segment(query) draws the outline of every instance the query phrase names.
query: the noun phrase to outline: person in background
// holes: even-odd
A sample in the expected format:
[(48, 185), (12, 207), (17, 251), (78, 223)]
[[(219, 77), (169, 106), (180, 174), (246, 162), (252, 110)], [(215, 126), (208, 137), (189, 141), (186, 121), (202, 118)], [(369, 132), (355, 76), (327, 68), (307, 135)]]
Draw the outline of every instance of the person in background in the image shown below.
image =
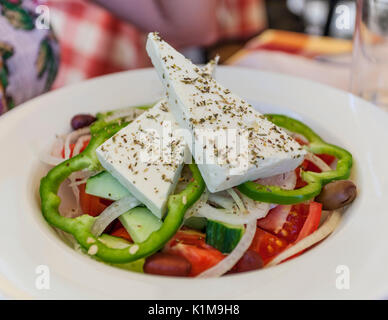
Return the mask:
[[(27, 100), (32, 98), (52, 88), (58, 88), (82, 80), (114, 72), (151, 66), (145, 50), (145, 37), (148, 32), (157, 31), (168, 41), (180, 49), (207, 46), (228, 38), (246, 38), (256, 34), (266, 27), (264, 0), (108, 0), (0, 0), (0, 114)], [(35, 22), (39, 15), (36, 8), (42, 5), (49, 7), (50, 28), (36, 28)]]

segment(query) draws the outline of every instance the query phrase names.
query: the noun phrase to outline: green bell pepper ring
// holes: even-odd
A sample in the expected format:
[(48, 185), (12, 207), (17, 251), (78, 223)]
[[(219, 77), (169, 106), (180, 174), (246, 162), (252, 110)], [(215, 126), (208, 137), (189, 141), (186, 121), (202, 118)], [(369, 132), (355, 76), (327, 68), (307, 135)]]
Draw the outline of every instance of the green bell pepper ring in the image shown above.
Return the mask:
[(83, 215), (76, 218), (69, 218), (61, 216), (59, 212), (60, 198), (57, 194), (60, 184), (73, 172), (85, 169), (95, 170), (101, 166), (95, 153), (95, 149), (114, 134), (124, 127), (127, 123), (110, 123), (96, 132), (91, 128), (92, 137), (87, 148), (80, 154), (70, 159), (63, 162), (49, 171), (49, 173), (41, 180), (40, 191), (42, 213), (45, 219), (52, 225), (60, 229), (73, 235), (83, 249), (87, 250), (89, 254), (97, 257), (106, 262), (113, 263), (124, 263), (134, 261), (152, 254), (156, 252), (164, 246), (173, 236), (181, 226), (186, 210), (199, 199), (205, 188), (204, 182), (195, 164), (189, 165), (193, 178), (186, 188), (180, 193), (169, 197), (167, 206), (168, 210), (161, 228), (150, 235), (148, 239), (141, 243), (131, 245), (127, 248), (121, 249), (114, 249), (107, 246), (91, 233), (91, 228), (96, 218), (88, 215)]
[(352, 155), (344, 149), (326, 142), (310, 128), (298, 120), (283, 115), (273, 114), (266, 114), (266, 118), (276, 125), (294, 133), (302, 134), (309, 142), (309, 145), (304, 147), (308, 151), (317, 154), (327, 154), (337, 157), (337, 169), (319, 173), (301, 170), (301, 177), (308, 185), (295, 190), (286, 190), (276, 186), (269, 186), (263, 185), (250, 181), (238, 186), (238, 190), (247, 196), (257, 201), (287, 205), (299, 203), (309, 200), (320, 194), (322, 187), (329, 182), (336, 180), (348, 179), (352, 168)]

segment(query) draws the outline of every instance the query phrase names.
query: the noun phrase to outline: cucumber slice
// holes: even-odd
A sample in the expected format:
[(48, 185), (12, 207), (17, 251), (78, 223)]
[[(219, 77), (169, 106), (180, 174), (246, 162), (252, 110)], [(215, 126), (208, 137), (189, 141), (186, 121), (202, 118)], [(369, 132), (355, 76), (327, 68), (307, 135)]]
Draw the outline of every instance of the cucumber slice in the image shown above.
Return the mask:
[[(106, 234), (102, 234), (98, 239), (107, 246), (111, 248), (118, 249), (123, 249), (127, 248), (130, 244), (129, 242), (124, 239)], [(143, 266), (145, 262), (145, 259), (140, 259), (133, 262), (126, 263), (120, 264), (110, 264), (112, 265), (119, 268), (135, 272), (143, 273)]]
[(88, 194), (107, 199), (115, 201), (119, 200), (124, 197), (130, 195), (130, 192), (115, 179), (109, 172), (105, 171), (100, 173), (89, 178), (86, 183), (86, 187), (85, 192)]
[(208, 220), (206, 227), (206, 243), (212, 246), (217, 249), (223, 253), (230, 253), (236, 246), (240, 240), (245, 230), (243, 225), (233, 225), (218, 221)]
[(189, 228), (202, 231), (203, 230), (204, 230), (207, 224), (207, 219), (204, 217), (190, 217), (184, 221), (184, 225)]
[(144, 207), (137, 207), (130, 210), (119, 217), (120, 221), (128, 232), (135, 243), (140, 243), (146, 240), (152, 232), (159, 230), (162, 225), (162, 221), (155, 216), (151, 211)]

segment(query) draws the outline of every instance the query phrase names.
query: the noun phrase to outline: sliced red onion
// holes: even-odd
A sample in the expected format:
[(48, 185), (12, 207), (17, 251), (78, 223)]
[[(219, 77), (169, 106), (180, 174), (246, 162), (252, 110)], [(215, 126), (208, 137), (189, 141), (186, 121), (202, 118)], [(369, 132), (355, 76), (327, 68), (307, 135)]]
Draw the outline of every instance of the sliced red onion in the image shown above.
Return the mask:
[(265, 266), (268, 267), (276, 265), (298, 253), (309, 248), (315, 244), (321, 241), (331, 234), (337, 227), (340, 221), (341, 217), (341, 213), (337, 210), (331, 212), (325, 222), (314, 232), (308, 236), (304, 238), (284, 251), (274, 258), (271, 262)]
[(308, 145), (309, 143), (309, 141), (302, 135), (297, 133), (289, 132), (288, 132), (294, 139), (298, 139), (304, 142), (305, 145)]
[(319, 168), (322, 172), (324, 172), (332, 170), (332, 168), (325, 162), (320, 158), (312, 153), (308, 152), (305, 156), (305, 159), (309, 161)]
[(85, 127), (74, 131), (65, 136), (64, 151), (65, 159), (69, 159), (71, 153), (70, 144), (77, 140), (78, 138), (82, 136), (90, 133), (90, 129), (89, 127)]
[(131, 209), (140, 205), (142, 203), (131, 195), (123, 198), (113, 203), (102, 212), (98, 217), (92, 226), (91, 231), (96, 237), (100, 236), (109, 224), (126, 212)]
[[(235, 225), (245, 224), (263, 217), (267, 214), (270, 208), (270, 204), (261, 202), (255, 201), (238, 192), (233, 189), (230, 189), (223, 193), (232, 195), (231, 197), (221, 196), (222, 193), (210, 194), (205, 192), (208, 196), (199, 201), (189, 210), (191, 212), (186, 216), (201, 216), (208, 219), (220, 221)], [(223, 209), (218, 209), (207, 203), (207, 199), (223, 207)]]
[(59, 136), (48, 150), (48, 148), (44, 148), (40, 153), (39, 151), (39, 158), (42, 162), (51, 166), (55, 166), (59, 164), (64, 161), (61, 154), (64, 147), (64, 140), (60, 137)]
[(73, 156), (74, 156), (78, 155), (83, 147), (85, 142), (89, 141), (91, 139), (91, 135), (86, 135), (79, 137), (77, 141), (73, 150)]
[(214, 203), (223, 208), (231, 210), (233, 208), (234, 202), (232, 198), (224, 196), (221, 195), (216, 193), (211, 193), (213, 194), (209, 194), (208, 200), (213, 203)]
[(51, 155), (58, 158), (62, 158), (62, 151), (64, 147), (64, 139), (61, 137), (57, 137), (57, 138), (54, 143), (51, 149)]
[(233, 199), (235, 202), (241, 213), (247, 213), (247, 209), (246, 209), (244, 204), (240, 197), (233, 188), (229, 188), (231, 189), (226, 190)]
[(216, 220), (235, 225), (239, 225), (248, 223), (256, 220), (264, 216), (268, 213), (269, 208), (269, 204), (265, 203), (257, 202), (257, 205), (247, 213), (236, 212), (232, 210), (222, 209), (217, 209), (206, 203), (201, 203), (195, 210), (195, 215), (205, 217), (211, 220)]
[(69, 186), (70, 187), (79, 186), (86, 183), (89, 178), (85, 178), (81, 180), (77, 180), (75, 181), (70, 183)]
[[(39, 157), (42, 162), (47, 164), (51, 166), (55, 166), (59, 164), (65, 160), (69, 159), (71, 153), (70, 144), (76, 141), (76, 144), (74, 148), (73, 155), (77, 155), (83, 146), (83, 142), (90, 138), (89, 132), (90, 132), (89, 128), (83, 128), (64, 135), (58, 137), (53, 144), (49, 150), (45, 150), (41, 153)], [(64, 151), (65, 158), (62, 157), (62, 151)]]
[(59, 158), (51, 155), (46, 152), (45, 152), (41, 154), (39, 158), (41, 159), (39, 160), (46, 164), (52, 166), (56, 166), (65, 160), (63, 158)]
[[(292, 206), (293, 205), (277, 205), (266, 218), (266, 219), (258, 221), (258, 226), (266, 230), (272, 230), (276, 233), (278, 233), (283, 227), (291, 210)], [(276, 219), (272, 219), (270, 218), (272, 213), (276, 216)]]
[(268, 213), (271, 208), (271, 204), (262, 202), (256, 201), (244, 195), (241, 195), (247, 211), (249, 215), (252, 215), (256, 220), (259, 219), (264, 218)]
[[(70, 134), (65, 137), (66, 141), (64, 144), (63, 139), (59, 138), (55, 141), (50, 151), (45, 150), (41, 153), (40, 158), (41, 161), (51, 166), (55, 166), (59, 164), (70, 157), (71, 150), (70, 149), (70, 144), (74, 138)], [(73, 156), (78, 155), (83, 146), (84, 142), (90, 139), (91, 135), (83, 135), (75, 139), (77, 140), (73, 152)], [(62, 151), (64, 148), (64, 152), (65, 158), (62, 157)]]
[[(279, 186), (286, 190), (292, 190), (295, 188), (297, 180), (297, 176), (294, 170), (289, 172), (285, 173), (266, 178), (259, 179), (254, 182), (256, 182), (265, 185)], [(278, 206), (277, 204), (270, 204), (270, 209), (272, 209)]]
[(193, 216), (197, 216), (198, 209), (205, 205), (208, 200), (209, 192), (207, 189), (205, 189), (200, 198), (195, 202), (193, 206), (192, 206), (186, 211), (184, 220), (185, 219), (187, 219)]
[(75, 212), (72, 210), (61, 210), (60, 215), (61, 213), (61, 216), (68, 218), (74, 218)]
[(252, 242), (255, 235), (256, 229), (256, 221), (254, 220), (247, 224), (244, 234), (237, 245), (231, 253), (218, 263), (218, 264), (207, 270), (206, 270), (197, 276), (199, 278), (203, 278), (220, 277), (231, 269), (241, 258), (250, 246)]
[(76, 181), (77, 177), (77, 173), (72, 173), (68, 178), (70, 182), (69, 185), (72, 191), (75, 198), (76, 204), (76, 210), (74, 214), (77, 215), (81, 212), (80, 203), (80, 197), (79, 190), (78, 186), (74, 185), (74, 184)]
[(84, 170), (86, 171), (82, 171), (76, 172), (72, 174), (73, 178), (73, 182), (69, 184), (70, 187), (77, 186), (87, 183), (87, 181), (90, 177), (95, 175), (99, 173), (101, 171), (94, 171)]

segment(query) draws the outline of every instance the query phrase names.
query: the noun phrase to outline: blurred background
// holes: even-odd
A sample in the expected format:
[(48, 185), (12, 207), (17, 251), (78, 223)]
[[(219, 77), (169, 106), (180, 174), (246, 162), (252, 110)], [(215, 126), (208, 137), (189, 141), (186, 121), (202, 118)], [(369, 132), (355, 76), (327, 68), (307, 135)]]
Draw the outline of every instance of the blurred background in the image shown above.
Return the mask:
[[(269, 27), (271, 28), (287, 30), (301, 32), (305, 32), (311, 34), (331, 36), (343, 38), (351, 38), (353, 34), (354, 24), (356, 9), (355, 1), (323, 0), (272, 0), (267, 2), (268, 5), (267, 12), (269, 19)], [(336, 28), (335, 21), (342, 12), (342, 10), (337, 10), (344, 5), (349, 8), (350, 20), (350, 28), (346, 30)]]
[[(268, 29), (290, 31), (312, 35), (323, 36), (346, 39), (352, 39), (355, 24), (356, 8), (356, 0), (349, 1), (331, 0), (267, 0), (265, 3), (265, 13)], [(246, 43), (245, 39), (234, 39), (234, 40), (216, 45), (210, 52), (211, 57), (217, 52), (221, 55), (221, 61), (225, 61), (242, 47)], [(346, 28), (340, 28), (336, 27), (336, 21), (343, 12), (341, 9), (344, 5), (348, 8), (349, 26)]]
[(226, 64), (285, 73), (300, 76), (348, 90), (352, 52), (352, 39), (354, 32), (356, 12), (356, 1), (321, 0), (152, 0), (147, 1), (137, 0), (0, 0), (0, 114), (41, 93), (86, 79), (115, 72), (152, 66), (145, 51), (145, 35), (150, 31), (158, 31), (168, 41), (196, 63), (201, 64), (219, 55), (221, 64)]

